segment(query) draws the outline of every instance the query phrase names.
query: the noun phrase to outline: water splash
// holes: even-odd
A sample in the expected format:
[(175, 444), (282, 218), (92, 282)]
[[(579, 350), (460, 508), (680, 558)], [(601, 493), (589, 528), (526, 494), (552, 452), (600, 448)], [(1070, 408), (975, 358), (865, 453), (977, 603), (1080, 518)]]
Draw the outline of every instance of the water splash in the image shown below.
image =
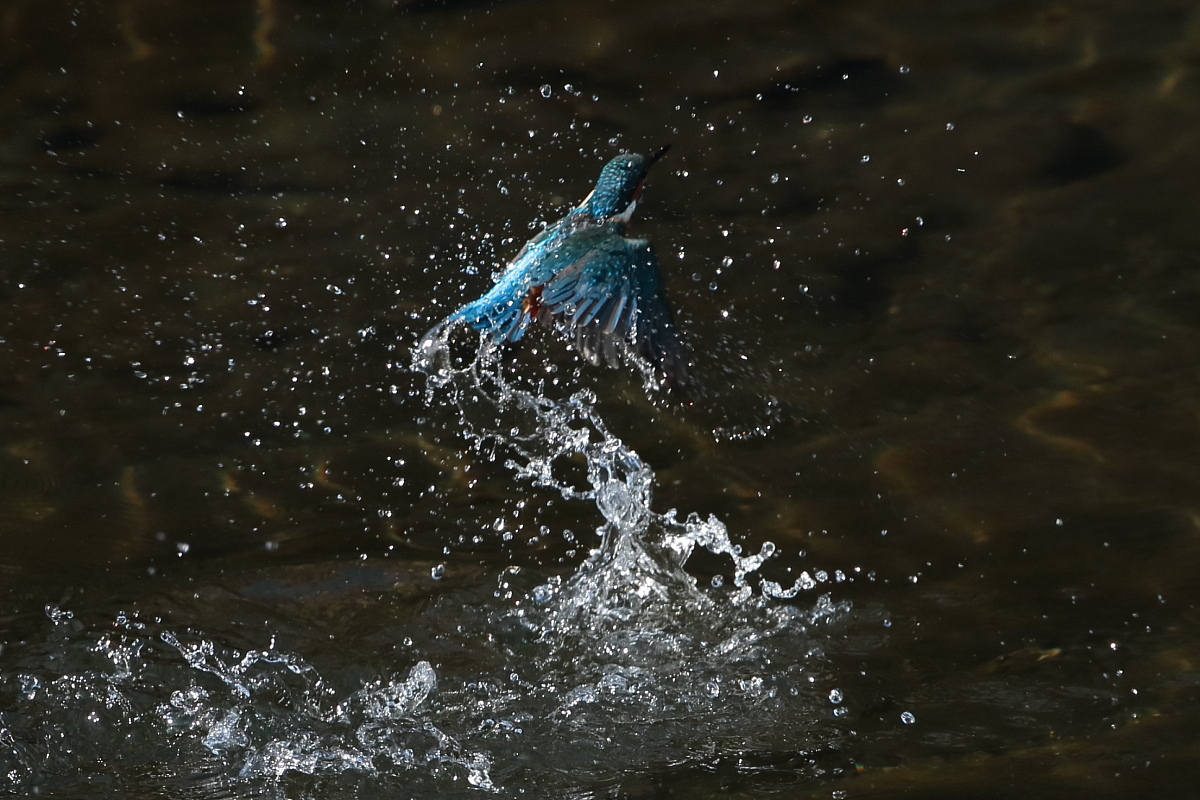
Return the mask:
[[(445, 345), (419, 350), (415, 363), (426, 372), (429, 403), (449, 411), (469, 450), (507, 466), (519, 482), (596, 509), (598, 544), (583, 563), (565, 576), (512, 565), (497, 576), (494, 598), (480, 598), (475, 587), (456, 594), (443, 564), (433, 570), (442, 593), (423, 603), (408, 619), (369, 626), (397, 631), (405, 646), (375, 658), (380, 635), (372, 632), (319, 668), (310, 658), (276, 646), (233, 647), (228, 633), (215, 635), (131, 613), (87, 624), (75, 611), (48, 607), (46, 641), (4, 655), (22, 667), (0, 669), (0, 786), (25, 794), (48, 786), (60, 792), (116, 759), (126, 771), (183, 795), (217, 797), (388, 797), (401, 785), (407, 796), (467, 797), (487, 793), (591, 794), (631, 771), (657, 771), (688, 763), (780, 766), (792, 780), (852, 770), (837, 719), (848, 704), (830, 708), (826, 629), (846, 619), (850, 607), (822, 595), (811, 608), (775, 600), (811, 586), (784, 588), (753, 577), (776, 550), (768, 543), (744, 556), (718, 518), (653, 510), (655, 472), (607, 427), (593, 394), (581, 389), (556, 400), (540, 385), (518, 385), (502, 372), (499, 352), (483, 340), (476, 356), (454, 364)], [(699, 547), (733, 562), (733, 586), (700, 589), (684, 567)], [(261, 621), (259, 594), (227, 594), (234, 607)], [(430, 565), (419, 565), (410, 573), (430, 581)], [(180, 596), (199, 598), (189, 583)], [(184, 604), (159, 596), (169, 609)]]
[[(526, 654), (538, 670), (541, 685), (558, 689), (553, 717), (592, 735), (628, 735), (631, 725), (644, 737), (681, 709), (701, 720), (737, 697), (750, 704), (784, 691), (795, 697), (807, 690), (814, 678), (805, 661), (794, 662), (784, 673), (764, 669), (775, 656), (804, 642), (811, 627), (846, 615), (850, 606), (822, 596), (810, 610), (772, 601), (792, 597), (804, 588), (799, 580), (789, 589), (767, 580), (759, 581), (757, 594), (750, 579), (777, 550), (767, 541), (756, 554), (744, 556), (719, 518), (653, 510), (654, 473), (636, 452), (608, 429), (591, 391), (577, 390), (561, 400), (548, 397), (544, 383), (527, 388), (505, 377), (498, 347), (481, 335), (477, 357), (454, 364), (446, 330), (436, 340), (424, 340), (414, 354), (413, 368), (427, 374), (427, 403), (443, 399), (456, 409), (461, 432), (473, 450), (504, 462), (514, 475), (532, 485), (560, 493), (566, 499), (593, 503), (604, 523), (598, 527), (599, 545), (565, 581), (558, 576), (520, 592), (518, 568), (501, 578), (501, 595), (515, 604), (493, 624), (518, 623), (532, 639)], [(684, 566), (698, 547), (732, 560), (734, 588), (720, 592), (700, 590)], [(584, 461), (584, 478), (569, 479), (571, 465)]]
[(438, 691), (438, 673), (428, 661), (417, 661), (407, 672), (365, 682), (349, 695), (329, 687), (318, 670), (297, 655), (273, 649), (239, 651), (193, 633), (182, 633), (133, 613), (122, 613), (107, 626), (118, 629), (93, 640), (84, 626), (46, 642), (63, 668), (57, 675), (47, 668), (0, 676), (0, 791), (37, 792), (41, 786), (119, 756), (119, 761), (131, 774), (159, 774), (163, 780), (193, 790), (200, 783), (214, 796), (245, 796), (250, 787), (267, 788), (306, 777), (323, 781), (339, 775), (385, 775), (415, 773), (417, 781), (451, 786), (460, 781), (475, 789), (492, 789), (491, 759), (485, 752), (462, 745), (430, 706)]
[[(453, 331), (443, 328), (434, 337), (421, 340), (414, 352), (412, 368), (427, 375), (427, 403), (436, 403), (441, 396), (457, 409), (463, 435), (473, 450), (504, 461), (518, 479), (562, 493), (563, 498), (593, 502), (606, 523), (600, 529), (601, 545), (560, 594), (563, 605), (573, 605), (577, 617), (585, 611), (603, 614), (628, 612), (626, 598), (667, 600), (678, 592), (694, 603), (702, 599), (682, 567), (697, 546), (733, 561), (733, 583), (743, 601), (752, 595), (747, 579), (775, 554), (775, 544), (765, 541), (756, 555), (746, 555), (731, 541), (726, 526), (712, 514), (706, 520), (693, 512), (680, 521), (676, 509), (661, 513), (652, 510), (654, 473), (641, 457), (608, 429), (598, 410), (595, 394), (581, 389), (560, 400), (547, 396), (544, 383), (528, 390), (505, 377), (500, 362), (501, 348), (486, 335), (480, 335), (477, 356), (465, 362), (454, 363), (449, 338)], [(554, 468), (581, 457), (586, 465), (586, 483), (582, 485), (565, 480)], [(802, 588), (799, 581), (790, 589), (762, 580), (759, 588), (770, 597), (791, 598)]]

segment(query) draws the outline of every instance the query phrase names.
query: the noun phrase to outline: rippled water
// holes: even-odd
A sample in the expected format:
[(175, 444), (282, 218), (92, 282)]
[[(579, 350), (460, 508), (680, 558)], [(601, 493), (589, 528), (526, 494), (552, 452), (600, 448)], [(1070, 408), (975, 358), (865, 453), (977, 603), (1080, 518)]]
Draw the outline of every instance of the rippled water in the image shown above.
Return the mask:
[[(111, 763), (213, 796), (328, 796), (330, 780), (349, 781), (357, 796), (391, 795), (393, 788), (370, 790), (372, 780), (402, 777), (409, 791), (563, 791), (573, 787), (614, 785), (631, 771), (668, 769), (686, 763), (757, 762), (757, 769), (788, 769), (788, 783), (853, 773), (840, 690), (822, 650), (832, 630), (844, 630), (853, 608), (826, 595), (802, 606), (774, 603), (813, 585), (806, 572), (790, 589), (750, 579), (775, 548), (767, 541), (756, 556), (743, 556), (719, 519), (652, 510), (653, 471), (635, 452), (608, 431), (590, 391), (576, 391), (560, 401), (512, 384), (503, 374), (495, 347), (486, 343), (466, 367), (453, 367), (444, 338), (437, 352), (422, 351), (416, 361), (429, 374), (428, 403), (453, 405), (465, 444), (488, 461), (502, 461), (516, 479), (569, 500), (593, 503), (603, 519), (597, 548), (567, 576), (513, 566), (500, 573), (492, 596), (445, 595), (409, 619), (400, 640), (406, 653), (385, 675), (368, 679), (347, 663), (321, 668), (282, 646), (242, 649), (198, 631), (124, 611), (95, 630), (61, 607), (47, 605), (41, 647), (25, 644), (14, 655), (28, 666), (3, 676), (9, 786), (27, 791), (63, 786)], [(732, 560), (732, 587), (698, 587), (685, 565), (696, 546)], [(557, 475), (574, 461), (586, 479), (581, 486)], [(450, 633), (467, 652), (453, 654), (440, 640)], [(439, 669), (415, 655), (440, 652)], [(446, 566), (438, 564), (430, 577), (444, 580)]]
[[(1197, 618), (1197, 300), (1197, 10), (1190, 0), (1082, 4), (708, 3), (387, 2), (10, 0), (0, 21), (0, 793), (62, 797), (680, 796), (1193, 796), (1200, 731)], [(633, 227), (653, 243), (696, 369), (688, 398), (647, 393), (636, 374), (582, 365), (550, 334), (483, 356), (467, 334), (429, 376), (409, 369), (416, 336), (471, 296), (544, 223), (587, 194), (598, 167), (620, 149), (666, 144)]]

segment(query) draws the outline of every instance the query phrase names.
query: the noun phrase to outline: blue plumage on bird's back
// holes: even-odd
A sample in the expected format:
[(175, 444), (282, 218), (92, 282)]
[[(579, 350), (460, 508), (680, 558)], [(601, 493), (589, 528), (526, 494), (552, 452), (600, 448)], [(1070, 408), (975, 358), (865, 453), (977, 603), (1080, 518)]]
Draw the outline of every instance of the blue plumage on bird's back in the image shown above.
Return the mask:
[(418, 352), (428, 355), (436, 346), (444, 346), (450, 331), (459, 323), (484, 332), (496, 342), (518, 342), (532, 323), (546, 324), (561, 332), (582, 356), (592, 363), (616, 366), (625, 362), (640, 367), (654, 385), (670, 388), (683, 384), (688, 376), (686, 360), (661, 279), (658, 262), (648, 240), (627, 238), (625, 229), (641, 194), (648, 168), (667, 150), (663, 148), (647, 156), (626, 153), (610, 160), (602, 170), (595, 188), (577, 207), (529, 241), (481, 297), (459, 308), (423, 337)]

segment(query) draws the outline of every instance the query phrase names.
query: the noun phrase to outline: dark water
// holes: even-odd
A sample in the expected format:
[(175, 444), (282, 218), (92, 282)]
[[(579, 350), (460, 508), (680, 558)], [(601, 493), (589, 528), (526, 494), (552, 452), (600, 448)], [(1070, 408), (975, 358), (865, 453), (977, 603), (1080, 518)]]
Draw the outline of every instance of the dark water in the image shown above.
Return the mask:
[[(59, 797), (835, 797), (1193, 797), (1200, 732), (1200, 506), (1200, 233), (1194, 210), (1200, 183), (1200, 17), (1194, 3), (451, 3), (228, 0), (207, 3), (7, 1), (0, 24), (0, 792)], [(586, 194), (600, 164), (623, 147), (643, 151), (668, 142), (634, 226), (654, 241), (695, 365), (698, 387), (683, 401), (648, 395), (635, 374), (582, 366), (551, 336), (533, 337), (476, 376), (461, 371), (436, 387), (409, 369), (414, 338), (468, 297), (543, 223)]]

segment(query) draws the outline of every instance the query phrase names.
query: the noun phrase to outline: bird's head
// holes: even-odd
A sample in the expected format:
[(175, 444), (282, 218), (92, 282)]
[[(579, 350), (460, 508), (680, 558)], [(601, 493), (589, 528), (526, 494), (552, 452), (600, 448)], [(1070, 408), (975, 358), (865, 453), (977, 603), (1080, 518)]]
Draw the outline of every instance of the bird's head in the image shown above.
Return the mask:
[(643, 189), (645, 178), (650, 167), (666, 153), (671, 145), (666, 145), (646, 155), (631, 153), (622, 154), (610, 160), (603, 168), (594, 189), (581, 205), (597, 220), (617, 219), (626, 224), (632, 215)]

